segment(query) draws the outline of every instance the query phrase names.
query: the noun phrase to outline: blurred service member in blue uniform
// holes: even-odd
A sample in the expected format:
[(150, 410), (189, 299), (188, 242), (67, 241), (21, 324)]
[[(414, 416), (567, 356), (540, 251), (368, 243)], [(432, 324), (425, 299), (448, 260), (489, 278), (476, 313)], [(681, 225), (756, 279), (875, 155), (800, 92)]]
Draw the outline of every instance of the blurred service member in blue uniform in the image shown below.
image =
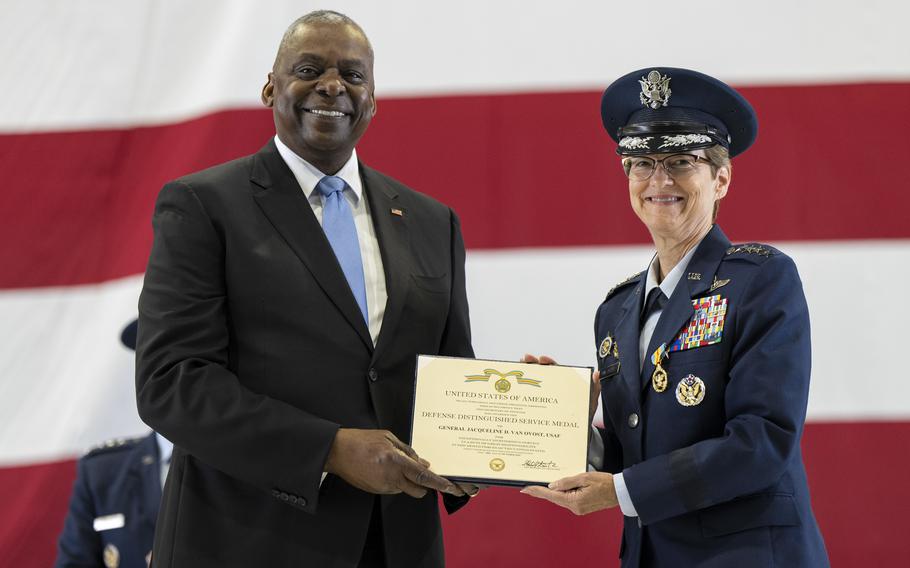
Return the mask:
[[(155, 432), (146, 436), (132, 439), (112, 440), (92, 450), (78, 461), (76, 478), (63, 531), (60, 536), (55, 568), (91, 567), (122, 568), (146, 568), (149, 562), (159, 505), (173, 445)], [(121, 339), (128, 348), (135, 349), (136, 327), (135, 320), (124, 329)]]
[(647, 269), (611, 288), (595, 317), (598, 372), (604, 415), (602, 465), (597, 470), (524, 491), (583, 514), (619, 505), (625, 517), (620, 555), (623, 567), (703, 567), (828, 566), (827, 553), (812, 510), (799, 444), (806, 414), (810, 372), (810, 335), (808, 310), (796, 266), (788, 256), (766, 244), (731, 244), (715, 221), (719, 202), (728, 192), (732, 174), (730, 158), (746, 150), (757, 137), (757, 120), (751, 105), (734, 89), (711, 77), (690, 70), (658, 67), (639, 70), (618, 79), (604, 92), (601, 109), (604, 126), (618, 145), (621, 165), (628, 177), (631, 206), (650, 232), (657, 251)]

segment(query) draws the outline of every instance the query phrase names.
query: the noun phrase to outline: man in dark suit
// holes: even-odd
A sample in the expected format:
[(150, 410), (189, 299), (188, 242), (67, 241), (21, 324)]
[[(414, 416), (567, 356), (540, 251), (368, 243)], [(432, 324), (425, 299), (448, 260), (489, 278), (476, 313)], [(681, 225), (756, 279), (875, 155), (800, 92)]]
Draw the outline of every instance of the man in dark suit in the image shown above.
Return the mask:
[[(139, 438), (111, 440), (90, 451), (77, 462), (77, 475), (59, 542), (55, 568), (146, 568), (151, 551), (162, 486), (166, 474), (172, 447), (169, 441), (154, 433)], [(136, 321), (124, 328), (121, 338), (126, 348), (135, 349)]]
[(153, 220), (155, 236), (140, 302), (140, 328), (137, 355), (137, 399), (141, 417), (176, 444), (158, 523), (152, 562), (164, 567), (287, 566), (439, 566), (445, 563), (435, 490), (453, 495), (446, 503), (450, 511), (466, 501), (464, 489), (434, 474), (403, 440), (408, 439), (416, 353), (472, 356), (464, 278), (464, 248), (457, 217), (449, 208), (358, 162), (354, 148), (375, 113), (372, 49), (362, 29), (347, 17), (333, 12), (312, 12), (292, 24), (283, 38), (261, 99), (273, 111), (277, 136), (255, 154), (168, 183), (160, 193)]

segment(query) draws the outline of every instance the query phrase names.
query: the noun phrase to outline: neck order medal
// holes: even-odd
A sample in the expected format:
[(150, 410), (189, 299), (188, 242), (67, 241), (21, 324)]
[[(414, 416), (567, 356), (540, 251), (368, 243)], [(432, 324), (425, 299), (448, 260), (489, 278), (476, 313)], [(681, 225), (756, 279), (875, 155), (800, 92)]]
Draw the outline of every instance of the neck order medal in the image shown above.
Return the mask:
[(664, 359), (668, 358), (668, 355), (666, 343), (664, 343), (651, 355), (651, 362), (655, 365), (655, 369), (652, 375), (652, 386), (655, 392), (661, 393), (665, 391), (668, 385), (668, 376), (661, 363)]

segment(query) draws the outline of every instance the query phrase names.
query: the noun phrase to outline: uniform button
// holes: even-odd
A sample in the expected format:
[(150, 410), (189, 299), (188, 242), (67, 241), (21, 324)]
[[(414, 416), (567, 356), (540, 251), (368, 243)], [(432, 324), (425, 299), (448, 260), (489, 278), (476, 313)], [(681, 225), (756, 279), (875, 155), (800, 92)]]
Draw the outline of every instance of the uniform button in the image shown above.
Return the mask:
[(302, 497), (299, 497), (298, 500), (297, 504), (300, 506), (305, 507), (307, 503), (306, 499)]
[(375, 382), (378, 378), (378, 374), (375, 369), (371, 368), (368, 373), (368, 378), (369, 376), (370, 381)]
[(280, 495), (280, 499), (283, 501), (287, 501), (289, 500), (289, 496), (287, 493), (283, 492)]
[(629, 427), (634, 429), (638, 426), (639, 422), (639, 416), (638, 414), (633, 412), (629, 415), (628, 420)]
[(273, 489), (271, 492), (274, 497), (278, 497), (280, 494), (279, 490)]
[(295, 496), (292, 495), (289, 497), (289, 501), (294, 504), (295, 504), (298, 502), (298, 498)]

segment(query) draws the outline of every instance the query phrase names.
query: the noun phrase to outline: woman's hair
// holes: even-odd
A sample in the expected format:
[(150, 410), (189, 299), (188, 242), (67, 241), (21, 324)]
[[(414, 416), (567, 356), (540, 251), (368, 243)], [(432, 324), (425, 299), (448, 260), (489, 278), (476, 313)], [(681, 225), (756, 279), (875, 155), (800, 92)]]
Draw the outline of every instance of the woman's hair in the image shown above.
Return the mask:
[[(719, 167), (725, 167), (732, 172), (732, 166), (728, 150), (724, 147), (720, 145), (715, 145), (705, 150), (705, 158), (710, 161), (710, 165), (712, 177), (716, 177)], [(712, 218), (712, 222), (716, 220), (720, 202), (719, 200), (714, 203)]]

